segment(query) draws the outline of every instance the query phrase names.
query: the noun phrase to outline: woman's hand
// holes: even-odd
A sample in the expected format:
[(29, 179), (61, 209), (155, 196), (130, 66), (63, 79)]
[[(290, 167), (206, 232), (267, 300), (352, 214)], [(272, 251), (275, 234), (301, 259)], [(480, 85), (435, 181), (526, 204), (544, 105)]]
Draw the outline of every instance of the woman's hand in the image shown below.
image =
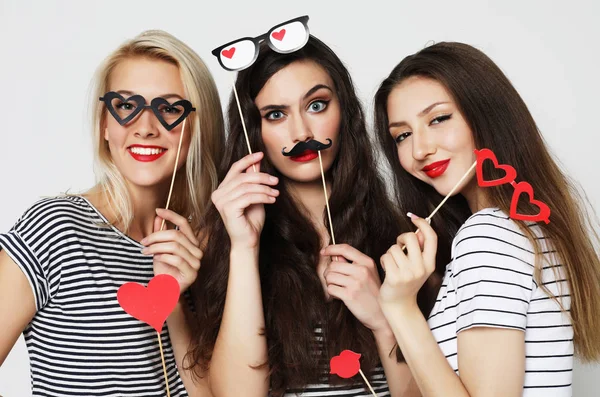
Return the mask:
[[(379, 302), (386, 316), (390, 313), (390, 309), (404, 307), (417, 307), (416, 297), (418, 292), (425, 282), (435, 269), (435, 261), (437, 249), (437, 235), (427, 221), (411, 214), (411, 221), (419, 228), (420, 233), (409, 232), (399, 236), (396, 243), (381, 257), (381, 263), (386, 273), (385, 279), (381, 288), (379, 296)], [(405, 254), (402, 247), (406, 246), (407, 253)]]
[[(158, 208), (156, 210), (157, 216), (154, 222), (154, 232), (143, 239), (140, 243), (145, 246), (141, 253), (148, 255), (154, 255), (153, 260), (153, 269), (155, 275), (164, 274), (168, 274), (176, 278), (179, 283), (180, 289), (180, 293), (183, 293), (196, 279), (203, 253), (199, 247), (200, 244), (191, 227), (187, 219), (170, 210)], [(177, 226), (177, 229), (160, 230), (163, 219)]]
[[(265, 218), (264, 204), (273, 204), (280, 191), (269, 187), (278, 184), (278, 178), (265, 173), (260, 173), (260, 161), (263, 157), (262, 151), (246, 156), (232, 165), (224, 180), (212, 194), (212, 201), (219, 212), (222, 218), (230, 238), (232, 249), (237, 247), (248, 248), (254, 248), (258, 247)], [(252, 172), (252, 167), (257, 164), (257, 172)]]
[(355, 317), (375, 333), (389, 330), (388, 324), (378, 303), (378, 299), (381, 283), (375, 262), (369, 257), (348, 244), (329, 245), (321, 251), (321, 255), (334, 257), (339, 260), (331, 262), (323, 274), (327, 284), (327, 291), (332, 297), (342, 300)]

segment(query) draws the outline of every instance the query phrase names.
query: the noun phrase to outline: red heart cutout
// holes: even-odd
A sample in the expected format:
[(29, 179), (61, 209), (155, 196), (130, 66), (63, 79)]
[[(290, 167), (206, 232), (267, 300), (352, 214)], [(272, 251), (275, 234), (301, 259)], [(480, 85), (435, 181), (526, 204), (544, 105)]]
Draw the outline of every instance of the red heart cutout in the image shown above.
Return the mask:
[[(546, 204), (541, 201), (533, 199), (533, 188), (528, 182), (520, 182), (513, 185), (515, 189), (511, 201), (510, 214), (510, 218), (527, 221), (543, 221), (547, 224), (549, 223), (550, 209)], [(526, 215), (517, 213), (517, 205), (519, 198), (522, 193), (527, 193), (529, 196), (530, 203), (536, 206), (540, 209), (539, 213), (535, 215)]]
[[(476, 173), (479, 187), (487, 187), (500, 185), (513, 182), (517, 175), (516, 169), (509, 165), (499, 165), (495, 154), (489, 149), (474, 150), (477, 160)], [(491, 160), (494, 164), (495, 168), (504, 170), (506, 174), (503, 178), (492, 180), (485, 180), (483, 176), (483, 172), (482, 168), (484, 160)]]
[(120, 305), (128, 314), (137, 319), (148, 324), (160, 333), (164, 323), (175, 307), (179, 299), (180, 293), (179, 283), (174, 277), (167, 274), (162, 274), (156, 276), (150, 280), (147, 288), (140, 284), (132, 282), (125, 283), (117, 290), (117, 299)]
[(224, 50), (222, 51), (222, 55), (230, 59), (232, 58), (235, 52), (235, 47), (232, 47), (228, 50)]
[(282, 41), (285, 35), (286, 31), (285, 29), (282, 29), (278, 32), (273, 32), (272, 35), (273, 38), (279, 41)]
[(330, 361), (330, 374), (336, 374), (342, 378), (348, 379), (354, 376), (359, 373), (360, 367), (359, 359), (362, 355), (349, 350), (344, 350), (337, 356), (332, 357)]

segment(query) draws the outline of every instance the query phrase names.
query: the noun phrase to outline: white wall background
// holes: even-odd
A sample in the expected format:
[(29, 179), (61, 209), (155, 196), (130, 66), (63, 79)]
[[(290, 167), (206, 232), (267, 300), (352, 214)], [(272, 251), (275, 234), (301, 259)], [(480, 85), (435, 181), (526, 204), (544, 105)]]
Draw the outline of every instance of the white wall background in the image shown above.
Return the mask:
[[(101, 60), (124, 40), (146, 29), (163, 29), (186, 41), (206, 61), (217, 80), (223, 103), (228, 100), (231, 74), (222, 70), (210, 51), (219, 45), (243, 36), (257, 36), (278, 23), (308, 13), (311, 32), (331, 46), (349, 67), (371, 119), (373, 95), (379, 83), (404, 56), (416, 52), (429, 41), (461, 41), (477, 46), (494, 59), (510, 78), (527, 103), (548, 143), (568, 173), (581, 183), (595, 209), (600, 203), (600, 187), (597, 174), (599, 135), (600, 87), (598, 51), (600, 4), (592, 0), (552, 1), (437, 1), (307, 1), (149, 1), (32, 1), (0, 0), (0, 230), (7, 231), (24, 210), (41, 196), (90, 187), (93, 183), (91, 142), (87, 116), (88, 90), (92, 74)], [(0, 395), (7, 397), (30, 397), (29, 364), (24, 342), (21, 337), (0, 369)], [(574, 395), (580, 397), (599, 396), (600, 366), (577, 365), (574, 375)]]

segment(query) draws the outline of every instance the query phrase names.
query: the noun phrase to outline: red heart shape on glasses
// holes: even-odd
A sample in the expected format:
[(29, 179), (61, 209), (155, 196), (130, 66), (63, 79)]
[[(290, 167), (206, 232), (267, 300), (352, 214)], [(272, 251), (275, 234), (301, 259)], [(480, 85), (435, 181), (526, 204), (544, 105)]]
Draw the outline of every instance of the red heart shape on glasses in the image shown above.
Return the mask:
[(228, 50), (223, 50), (222, 53), (223, 56), (229, 58), (230, 60), (233, 56), (235, 52), (235, 47), (232, 47)]
[(151, 326), (160, 334), (164, 323), (175, 307), (179, 299), (180, 293), (180, 289), (178, 281), (173, 277), (167, 274), (154, 276), (150, 281), (147, 288), (140, 284), (132, 282), (125, 283), (117, 290), (117, 300), (126, 313), (139, 320)]
[[(533, 199), (533, 188), (528, 182), (520, 182), (513, 185), (515, 189), (511, 200), (510, 217), (514, 219), (528, 221), (543, 221), (547, 224), (549, 223), (550, 209), (546, 204), (541, 201)], [(534, 215), (517, 214), (517, 205), (519, 198), (522, 193), (528, 193), (530, 204), (537, 206), (539, 210), (538, 214)]]
[(332, 357), (330, 361), (330, 373), (338, 375), (339, 377), (347, 379), (352, 377), (359, 373), (360, 367), (359, 359), (362, 355), (349, 350), (344, 350), (337, 356)]
[[(500, 185), (513, 182), (517, 176), (517, 172), (511, 165), (499, 164), (495, 155), (490, 149), (484, 149), (474, 151), (476, 155), (477, 160), (476, 173), (479, 187), (488, 187)], [(483, 176), (483, 171), (482, 169), (484, 160), (490, 160), (493, 162), (496, 169), (501, 169), (505, 172), (505, 176), (501, 178), (493, 180), (485, 180)]]
[(285, 29), (282, 29), (278, 32), (273, 32), (272, 35), (273, 38), (279, 41), (282, 41), (285, 35), (286, 31)]

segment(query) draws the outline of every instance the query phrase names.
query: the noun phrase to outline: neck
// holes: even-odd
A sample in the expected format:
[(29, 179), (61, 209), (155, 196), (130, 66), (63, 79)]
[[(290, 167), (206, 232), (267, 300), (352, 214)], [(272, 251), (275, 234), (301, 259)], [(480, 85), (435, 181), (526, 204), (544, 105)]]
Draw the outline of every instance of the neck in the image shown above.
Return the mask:
[[(166, 186), (162, 184), (150, 187), (141, 187), (132, 185), (127, 182), (127, 187), (129, 198), (133, 211), (133, 218), (127, 233), (132, 239), (139, 241), (154, 231), (154, 222), (156, 215), (156, 208), (165, 208), (168, 192), (169, 182), (166, 182)], [(112, 222), (117, 218), (113, 208), (108, 201), (109, 197), (105, 194), (99, 188), (95, 188), (86, 195), (103, 215)], [(124, 232), (125, 226), (120, 221), (113, 225)]]
[(462, 189), (461, 193), (465, 198), (471, 211), (471, 213), (475, 213), (481, 210), (490, 206), (490, 204), (485, 197), (483, 190), (479, 187), (477, 183), (476, 178), (472, 178), (466, 186)]
[[(324, 228), (323, 217), (323, 212), (326, 204), (322, 180), (320, 179), (310, 182), (302, 182), (288, 181), (287, 186), (290, 193), (294, 198), (294, 200), (300, 203), (308, 211), (308, 215), (315, 225), (320, 229)], [(331, 183), (326, 181), (328, 200), (331, 193)]]

